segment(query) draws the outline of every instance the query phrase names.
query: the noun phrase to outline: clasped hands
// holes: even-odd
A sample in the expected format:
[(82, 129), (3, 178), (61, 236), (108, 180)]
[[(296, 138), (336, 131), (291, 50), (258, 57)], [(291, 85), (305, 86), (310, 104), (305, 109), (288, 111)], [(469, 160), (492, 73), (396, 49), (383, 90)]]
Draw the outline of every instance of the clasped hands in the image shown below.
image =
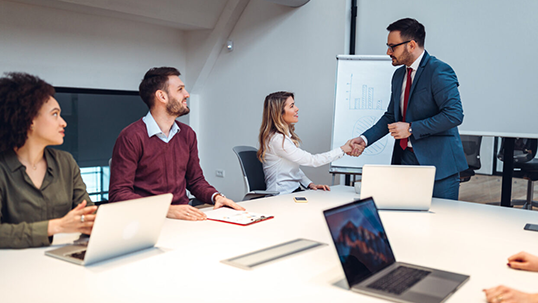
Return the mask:
[(341, 147), (347, 155), (356, 157), (360, 156), (366, 147), (366, 143), (365, 142), (361, 137), (358, 137), (347, 141), (345, 145)]
[[(366, 147), (366, 143), (361, 137), (357, 137), (346, 142), (346, 144), (341, 147), (344, 152), (348, 155), (356, 157), (360, 156)], [(388, 124), (388, 128), (389, 132), (394, 139), (404, 139), (410, 137), (411, 133), (409, 132), (410, 124), (406, 122), (396, 122), (394, 123)]]
[(85, 200), (73, 209), (67, 213), (64, 217), (55, 219), (49, 220), (48, 225), (48, 236), (52, 236), (58, 233), (78, 233), (91, 234), (96, 215), (97, 206), (86, 206), (87, 204), (86, 200)]

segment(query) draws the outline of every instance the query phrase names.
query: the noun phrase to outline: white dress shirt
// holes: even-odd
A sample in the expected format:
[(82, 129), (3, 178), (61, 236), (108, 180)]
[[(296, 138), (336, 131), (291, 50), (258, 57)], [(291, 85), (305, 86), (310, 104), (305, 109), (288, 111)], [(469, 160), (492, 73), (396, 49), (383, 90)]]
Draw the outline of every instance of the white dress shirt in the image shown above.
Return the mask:
[(151, 114), (151, 112), (148, 112), (146, 116), (142, 118), (143, 122), (146, 124), (147, 132), (148, 130), (148, 135), (150, 138), (155, 135), (156, 136), (164, 142), (167, 143), (180, 131), (180, 129), (176, 123), (173, 124), (169, 132), (168, 136), (165, 135), (160, 128)]
[(305, 166), (318, 167), (329, 163), (338, 159), (342, 158), (345, 154), (341, 148), (337, 148), (328, 152), (314, 155), (295, 146), (289, 135), (284, 136), (282, 133), (275, 133), (269, 140), (264, 162), (263, 167), (265, 175), (265, 179), (268, 191), (277, 191), (281, 194), (287, 194), (292, 192), (302, 185), (307, 188), (311, 182), (298, 166)]
[[(419, 57), (409, 66), (406, 67), (412, 69), (411, 75), (411, 79), (413, 83), (414, 82), (414, 78), (417, 70), (424, 54), (424, 50)], [(407, 83), (407, 71), (404, 76), (404, 78), (402, 86), (402, 92), (400, 98), (400, 111), (403, 115), (404, 104), (404, 101), (405, 91)], [(407, 140), (407, 145), (408, 147), (412, 147), (411, 140)]]

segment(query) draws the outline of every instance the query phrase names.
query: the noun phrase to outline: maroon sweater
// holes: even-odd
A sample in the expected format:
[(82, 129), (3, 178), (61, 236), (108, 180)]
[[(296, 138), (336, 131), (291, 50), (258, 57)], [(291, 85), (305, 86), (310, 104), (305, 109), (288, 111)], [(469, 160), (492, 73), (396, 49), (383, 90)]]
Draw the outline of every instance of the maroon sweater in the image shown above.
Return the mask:
[(148, 137), (147, 129), (145, 123), (140, 119), (125, 128), (120, 134), (114, 146), (111, 167), (109, 198), (111, 202), (126, 200), (166, 193), (173, 193), (173, 204), (188, 204), (189, 200), (186, 194), (186, 188), (201, 202), (212, 204), (211, 196), (218, 191), (206, 181), (199, 163), (196, 134), (188, 125), (176, 121), (180, 130), (167, 144), (156, 136)]

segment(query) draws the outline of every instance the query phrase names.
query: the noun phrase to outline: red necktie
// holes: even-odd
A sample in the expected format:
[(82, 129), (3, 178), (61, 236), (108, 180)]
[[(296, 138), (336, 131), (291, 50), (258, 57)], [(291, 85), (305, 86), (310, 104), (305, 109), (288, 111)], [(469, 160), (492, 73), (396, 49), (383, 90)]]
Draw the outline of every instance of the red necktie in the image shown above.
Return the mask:
[[(403, 122), (407, 121), (406, 120), (406, 113), (408, 105), (410, 90), (412, 83), (411, 74), (413, 70), (412, 68), (407, 68), (407, 79), (405, 91), (404, 96), (404, 100), (403, 113), (402, 118), (403, 116)], [(403, 138), (405, 139), (400, 139), (400, 146), (404, 151), (407, 147), (408, 143), (408, 138)]]

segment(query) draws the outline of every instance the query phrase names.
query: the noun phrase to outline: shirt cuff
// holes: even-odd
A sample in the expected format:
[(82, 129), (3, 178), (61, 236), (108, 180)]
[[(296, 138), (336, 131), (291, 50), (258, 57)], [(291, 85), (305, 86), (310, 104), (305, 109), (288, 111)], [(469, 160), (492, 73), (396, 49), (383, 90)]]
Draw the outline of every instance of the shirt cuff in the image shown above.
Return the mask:
[(214, 205), (216, 203), (215, 198), (216, 195), (221, 193), (219, 192), (215, 192), (211, 197), (211, 201)]
[(52, 237), (48, 237), (48, 229), (49, 221), (41, 221), (37, 222), (31, 223), (32, 235), (31, 234), (32, 240), (32, 246), (35, 247), (44, 246), (48, 246), (52, 244)]
[(360, 135), (360, 138), (362, 138), (366, 145), (367, 147), (368, 145), (368, 140), (364, 135)]

